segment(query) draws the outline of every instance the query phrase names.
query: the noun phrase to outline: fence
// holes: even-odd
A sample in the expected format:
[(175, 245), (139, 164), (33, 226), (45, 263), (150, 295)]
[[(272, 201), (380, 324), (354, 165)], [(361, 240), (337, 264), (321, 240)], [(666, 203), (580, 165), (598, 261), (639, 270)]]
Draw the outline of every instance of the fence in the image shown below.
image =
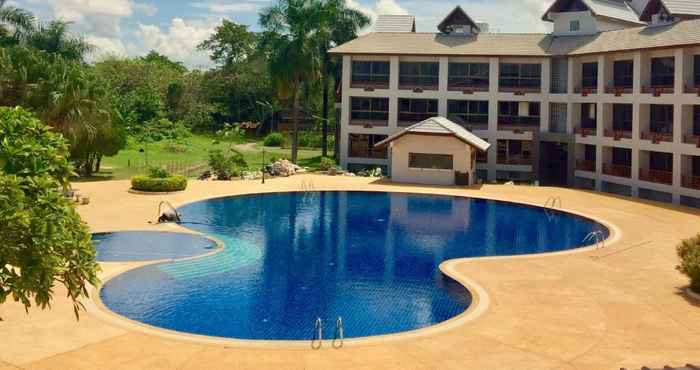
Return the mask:
[(206, 162), (183, 161), (173, 160), (149, 160), (147, 164), (145, 160), (128, 160), (127, 167), (137, 173), (147, 173), (149, 168), (156, 167), (165, 168), (169, 173), (178, 174), (188, 177), (197, 176), (208, 166)]

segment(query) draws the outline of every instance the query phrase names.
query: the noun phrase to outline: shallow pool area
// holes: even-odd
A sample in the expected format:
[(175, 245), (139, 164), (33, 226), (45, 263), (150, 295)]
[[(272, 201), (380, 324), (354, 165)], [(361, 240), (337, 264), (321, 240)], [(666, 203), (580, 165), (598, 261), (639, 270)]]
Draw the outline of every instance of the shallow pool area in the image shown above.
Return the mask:
[(118, 232), (96, 233), (92, 235), (97, 254), (97, 261), (104, 262), (147, 261), (167, 259), (179, 259), (193, 257), (210, 253), (216, 248), (216, 242), (200, 235), (172, 232), (144, 231), (122, 231)]
[(512, 203), (450, 196), (376, 192), (300, 192), (250, 195), (205, 200), (180, 207), (184, 226), (221, 240), (225, 245), (224, 251), (199, 258), (145, 266), (119, 275), (106, 283), (100, 293), (103, 303), (113, 311), (128, 318), (158, 327), (189, 333), (230, 338), (276, 340), (307, 340), (313, 337), (316, 318), (322, 318), (326, 335), (332, 335), (336, 318), (342, 317), (347, 338), (397, 333), (427, 327), (450, 319), (465, 311), (472, 302), (469, 291), (440, 272), (439, 263), (452, 258), (515, 255), (560, 251), (579, 247), (590, 232), (601, 231), (607, 236), (608, 230), (597, 222), (568, 213)]

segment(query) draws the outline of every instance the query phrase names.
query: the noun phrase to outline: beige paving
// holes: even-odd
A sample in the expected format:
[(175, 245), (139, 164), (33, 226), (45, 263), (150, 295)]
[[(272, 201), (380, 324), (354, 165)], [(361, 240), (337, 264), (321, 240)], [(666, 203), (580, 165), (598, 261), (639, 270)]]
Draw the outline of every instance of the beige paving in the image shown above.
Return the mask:
[[(269, 180), (264, 186), (258, 182), (192, 182), (186, 192), (167, 195), (137, 195), (128, 193), (128, 181), (76, 184), (77, 189), (91, 197), (91, 204), (79, 207), (80, 213), (94, 231), (143, 229), (183, 230), (171, 225), (151, 226), (159, 201), (167, 200), (176, 205), (211, 197), (248, 193), (301, 190), (301, 182), (318, 190), (363, 190), (429, 192), (491, 198), (541, 204), (551, 195), (561, 196), (564, 209), (601, 219), (617, 227), (621, 235), (619, 240), (603, 249), (563, 254), (491, 259), (458, 260), (454, 266), (458, 274), (477, 282), (487, 292), (490, 303), (485, 313), (473, 320), (446, 331), (421, 337), (347, 346), (341, 349), (250, 349), (234, 345), (211, 344), (180, 340), (142, 332), (104, 318), (105, 314), (85, 313), (77, 323), (60, 287), (56, 292), (57, 299), (51, 311), (31, 310), (28, 316), (17, 304), (7, 303), (0, 307), (0, 369), (405, 369), (603, 369), (673, 366), (700, 361), (700, 305), (681, 294), (688, 281), (674, 269), (676, 263), (675, 246), (679, 240), (700, 232), (700, 214), (693, 210), (569, 189), (534, 187), (492, 186), (470, 189), (400, 186), (359, 178), (305, 175), (291, 178)], [(102, 276), (107, 276), (133, 265), (103, 264)]]

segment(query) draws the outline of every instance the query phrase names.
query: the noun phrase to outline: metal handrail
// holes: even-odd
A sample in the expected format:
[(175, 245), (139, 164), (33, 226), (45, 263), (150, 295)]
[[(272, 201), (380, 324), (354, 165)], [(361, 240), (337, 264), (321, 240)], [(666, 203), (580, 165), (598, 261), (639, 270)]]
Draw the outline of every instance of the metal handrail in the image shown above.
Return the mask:
[(158, 220), (163, 215), (162, 211), (162, 207), (163, 205), (167, 205), (173, 212), (176, 216), (176, 220), (177, 222), (181, 222), (180, 216), (181, 216), (179, 212), (177, 212), (177, 210), (170, 202), (166, 201), (161, 201), (158, 206), (158, 214), (156, 219)]
[(557, 203), (560, 209), (562, 206), (562, 202), (561, 197), (557, 196), (550, 196), (544, 204), (543, 207), (546, 208), (557, 208)]
[(604, 248), (605, 246), (605, 239), (602, 231), (598, 230), (599, 231), (593, 231), (588, 234), (587, 235), (583, 240), (582, 243), (585, 243), (594, 240), (595, 242), (596, 248)]
[(315, 321), (314, 334), (315, 335), (312, 339), (311, 344), (312, 349), (319, 349), (322, 347), (323, 337), (323, 324), (321, 319), (320, 317)]
[(344, 329), (342, 319), (339, 315), (336, 321), (336, 327), (333, 340), (332, 343), (333, 348), (340, 348), (343, 346), (344, 336)]

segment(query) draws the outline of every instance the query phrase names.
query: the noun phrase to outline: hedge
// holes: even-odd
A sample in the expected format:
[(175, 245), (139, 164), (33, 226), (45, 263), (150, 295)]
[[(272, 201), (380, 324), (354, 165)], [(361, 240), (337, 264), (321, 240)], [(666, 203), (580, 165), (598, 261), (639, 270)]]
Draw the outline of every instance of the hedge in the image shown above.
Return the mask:
[(134, 190), (149, 192), (169, 192), (185, 190), (187, 186), (187, 179), (183, 176), (176, 175), (171, 177), (161, 178), (156, 178), (145, 176), (136, 176), (132, 178), (131, 183)]

